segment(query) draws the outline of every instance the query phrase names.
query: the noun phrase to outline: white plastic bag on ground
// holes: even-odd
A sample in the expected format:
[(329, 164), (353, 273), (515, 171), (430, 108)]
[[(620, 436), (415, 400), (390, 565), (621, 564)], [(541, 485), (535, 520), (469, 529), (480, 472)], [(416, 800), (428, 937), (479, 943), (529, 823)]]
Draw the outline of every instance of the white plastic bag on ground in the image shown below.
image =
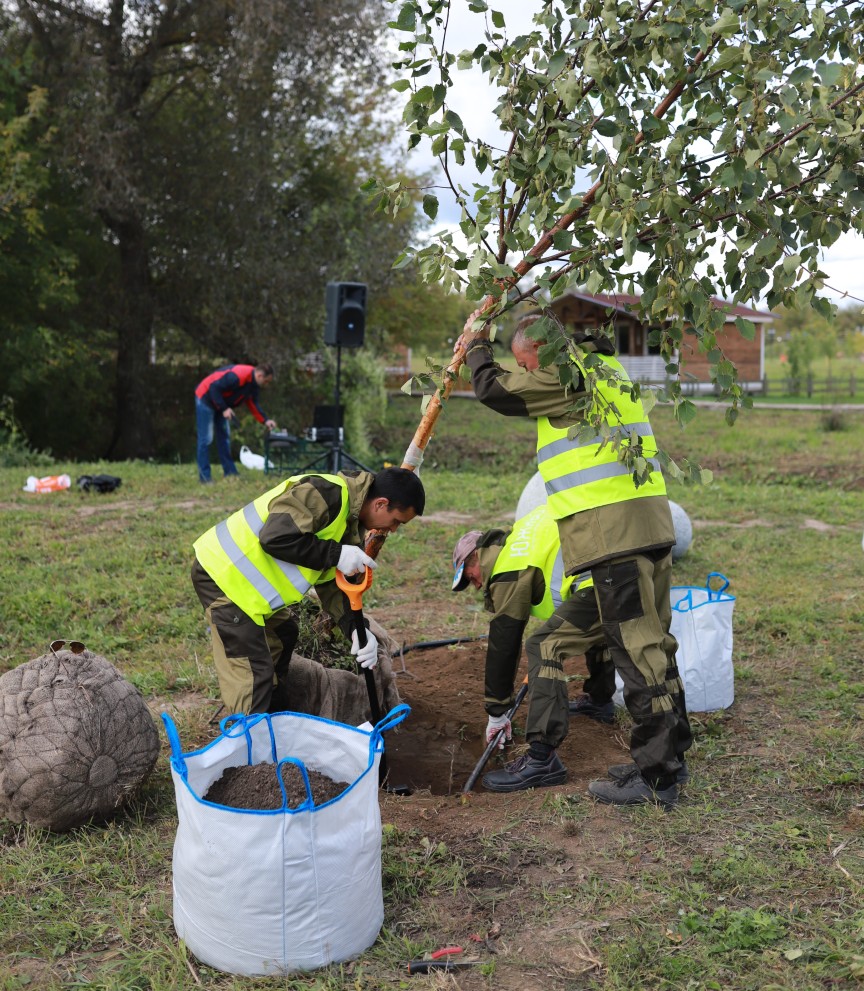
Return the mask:
[[(177, 801), (178, 825), (173, 857), (174, 924), (178, 935), (201, 962), (223, 971), (246, 976), (284, 974), (321, 967), (357, 956), (375, 942), (384, 919), (381, 874), (381, 824), (378, 800), (378, 769), (384, 747), (381, 733), (399, 724), (411, 710), (400, 704), (372, 729), (357, 728), (311, 716), (287, 712), (273, 715), (233, 716), (221, 722), (222, 736), (204, 748), (184, 754), (172, 719), (162, 714), (172, 751), (171, 768)], [(203, 797), (226, 768), (263, 763), (278, 765), (287, 759), (301, 767), (307, 783), (307, 799), (299, 809), (243, 810), (204, 801)], [(328, 803), (314, 807), (304, 766), (351, 785)]]
[[(670, 630), (678, 642), (677, 661), (679, 672), (684, 684), (687, 711), (712, 711), (728, 708), (734, 702), (734, 671), (732, 659), (733, 630), (732, 619), (735, 597), (726, 593), (730, 581), (723, 575), (713, 571), (708, 575), (705, 587), (676, 586), (671, 589), (672, 621)], [(616, 705), (623, 706), (623, 683), (616, 672), (616, 690), (613, 700)], [(717, 590), (711, 588), (712, 578), (723, 584)]]
[(264, 456), (252, 452), (248, 446), (245, 445), (240, 448), (240, 460), (242, 465), (248, 469), (261, 470), (265, 470), (265, 460)]
[(26, 483), (23, 487), (23, 491), (34, 493), (39, 493), (59, 491), (71, 488), (71, 478), (67, 473), (55, 476), (46, 476), (40, 477), (32, 476), (28, 476)]

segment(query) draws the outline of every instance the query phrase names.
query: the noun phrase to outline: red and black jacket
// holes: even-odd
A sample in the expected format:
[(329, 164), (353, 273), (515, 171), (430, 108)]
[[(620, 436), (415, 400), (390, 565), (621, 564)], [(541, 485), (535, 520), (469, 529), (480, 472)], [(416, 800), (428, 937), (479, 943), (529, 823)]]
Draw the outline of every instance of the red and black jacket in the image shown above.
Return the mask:
[(200, 382), (195, 391), (196, 396), (208, 403), (218, 412), (224, 412), (228, 408), (234, 408), (245, 402), (247, 407), (258, 422), (264, 423), (268, 418), (259, 405), (259, 388), (254, 376), (255, 365), (235, 364), (225, 366), (212, 373)]

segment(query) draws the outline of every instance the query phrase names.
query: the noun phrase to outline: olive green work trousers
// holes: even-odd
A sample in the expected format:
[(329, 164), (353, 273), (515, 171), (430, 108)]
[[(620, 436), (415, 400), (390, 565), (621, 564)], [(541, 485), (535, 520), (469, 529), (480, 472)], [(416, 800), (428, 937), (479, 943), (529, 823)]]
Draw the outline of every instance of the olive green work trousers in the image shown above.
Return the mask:
[(192, 567), (192, 583), (203, 607), (210, 631), (214, 661), (223, 703), (229, 714), (278, 712), (286, 709), (288, 669), (299, 631), (296, 621), (282, 609), (267, 619), (264, 626), (258, 624), (227, 597), (196, 559)]
[(569, 725), (568, 696), (563, 661), (585, 650), (586, 639), (597, 637), (607, 645), (613, 665), (624, 683), (624, 701), (633, 721), (630, 742), (631, 756), (650, 784), (660, 787), (673, 783), (692, 740), (682, 683), (675, 658), (677, 643), (671, 632), (671, 552), (660, 551), (617, 558), (592, 568), (594, 587), (589, 598), (574, 595), (563, 603), (553, 615), (527, 642), (531, 698), (526, 725), (526, 737), (557, 748), (566, 737)]

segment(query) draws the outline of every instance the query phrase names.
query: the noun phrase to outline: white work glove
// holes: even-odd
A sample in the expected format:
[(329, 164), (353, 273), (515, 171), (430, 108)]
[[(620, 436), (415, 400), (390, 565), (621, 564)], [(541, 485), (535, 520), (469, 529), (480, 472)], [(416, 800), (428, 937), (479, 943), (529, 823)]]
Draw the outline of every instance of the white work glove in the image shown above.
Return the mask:
[(499, 742), (498, 749), (503, 749), (506, 742), (512, 741), (512, 730), (511, 723), (506, 714), (498, 716), (489, 715), (486, 730), (485, 737), (487, 745), (493, 740), (500, 730), (504, 729), (504, 733)]
[(371, 631), (367, 629), (366, 633), (367, 639), (366, 646), (360, 647), (357, 630), (352, 630), (352, 642), (351, 653), (355, 655), (360, 667), (370, 669), (374, 668), (378, 660), (378, 643), (376, 637)]
[(374, 569), (376, 566), (376, 561), (364, 552), (362, 548), (352, 545), (343, 545), (340, 554), (337, 567), (345, 576), (349, 576), (362, 573), (367, 566)]

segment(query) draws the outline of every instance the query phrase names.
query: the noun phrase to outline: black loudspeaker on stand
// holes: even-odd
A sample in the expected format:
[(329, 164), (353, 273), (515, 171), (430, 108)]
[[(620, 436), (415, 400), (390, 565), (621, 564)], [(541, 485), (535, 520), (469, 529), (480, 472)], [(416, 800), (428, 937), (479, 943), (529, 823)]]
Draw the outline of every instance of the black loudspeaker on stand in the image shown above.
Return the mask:
[(324, 339), (325, 344), (337, 347), (337, 359), (333, 406), (316, 406), (314, 426), (307, 432), (307, 437), (314, 442), (328, 444), (330, 448), (307, 468), (326, 463), (326, 470), (332, 473), (340, 471), (344, 464), (367, 471), (371, 470), (345, 451), (342, 446), (344, 436), (343, 425), (343, 409), (341, 405), (341, 348), (358, 348), (363, 346), (365, 329), (366, 285), (358, 283), (332, 282), (326, 286), (326, 313)]

